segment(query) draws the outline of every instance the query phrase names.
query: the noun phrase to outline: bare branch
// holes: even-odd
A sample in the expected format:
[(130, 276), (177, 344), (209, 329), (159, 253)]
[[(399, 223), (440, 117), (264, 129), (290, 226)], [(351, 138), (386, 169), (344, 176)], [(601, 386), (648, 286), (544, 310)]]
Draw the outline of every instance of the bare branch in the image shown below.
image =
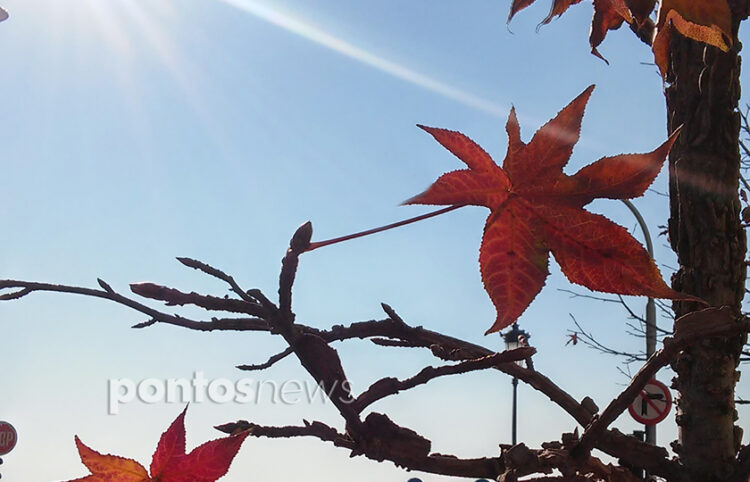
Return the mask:
[(461, 477), (488, 478), (494, 479), (505, 470), (501, 458), (462, 459), (451, 455), (429, 454), (430, 443), (413, 432), (398, 426), (381, 414), (370, 414), (365, 424), (367, 435), (362, 441), (356, 441), (348, 435), (343, 434), (320, 422), (307, 423), (303, 426), (269, 427), (250, 423), (244, 420), (215, 427), (221, 431), (227, 433), (236, 433), (243, 430), (250, 430), (250, 434), (257, 437), (284, 438), (309, 436), (352, 450), (352, 456), (364, 455), (371, 459), (382, 461), (389, 460), (401, 467), (428, 472)]
[(236, 367), (241, 370), (248, 371), (254, 371), (261, 370), (269, 368), (277, 362), (285, 358), (291, 354), (295, 352), (290, 346), (283, 351), (272, 356), (265, 362), (260, 364), (254, 365), (240, 365)]
[(291, 239), (289, 248), (286, 255), (283, 259), (279, 285), (279, 307), (282, 313), (293, 321), (293, 316), (291, 311), (292, 295), (292, 288), (296, 274), (299, 255), (303, 253), (310, 245), (312, 234), (312, 224), (308, 221), (299, 227)]
[[(372, 413), (364, 420), (360, 420), (359, 412), (375, 401), (441, 376), (485, 368), (494, 368), (521, 380), (543, 393), (583, 426), (589, 426), (597, 409), (591, 402), (580, 403), (542, 374), (508, 361), (519, 357), (528, 358), (530, 353), (519, 351), (498, 354), (481, 346), (423, 328), (408, 326), (390, 306), (382, 305), (389, 318), (353, 323), (348, 326), (335, 326), (328, 330), (320, 330), (296, 323), (291, 304), (293, 286), (299, 256), (309, 239), (304, 226), (293, 239), (283, 261), (279, 282), (279, 307), (257, 290), (244, 292), (228, 274), (197, 261), (180, 257), (181, 263), (226, 281), (242, 300), (212, 297), (153, 285), (137, 285), (135, 291), (172, 304), (189, 304), (230, 312), (248, 306), (262, 309), (263, 316), (256, 318), (233, 318), (196, 321), (158, 311), (117, 293), (106, 282), (98, 282), (104, 290), (9, 280), (0, 281), (0, 289), (18, 289), (12, 296), (21, 297), (35, 291), (53, 291), (79, 294), (107, 299), (125, 305), (149, 316), (149, 320), (136, 326), (141, 328), (160, 321), (197, 330), (231, 329), (263, 331), (283, 336), (289, 345), (288, 349), (271, 357), (263, 366), (269, 366), (293, 352), (303, 366), (323, 389), (346, 422), (346, 435), (314, 423), (301, 428), (285, 428), (280, 432), (255, 426), (256, 433), (314, 436), (351, 449), (353, 455), (363, 454), (376, 460), (389, 460), (406, 468), (450, 475), (496, 478), (507, 470), (501, 458), (460, 459), (451, 456), (429, 455), (429, 441), (412, 431), (394, 424), (386, 415)], [(436, 357), (460, 363), (436, 368), (429, 367), (410, 379), (378, 382), (355, 400), (349, 390), (349, 384), (337, 353), (328, 343), (354, 338), (372, 339), (381, 344), (428, 348)], [(648, 445), (604, 428), (595, 445), (609, 454), (627, 461), (633, 465), (647, 467), (653, 474), (675, 474), (680, 471), (666, 458), (666, 450)], [(533, 451), (535, 462), (525, 468), (511, 467), (517, 473), (550, 465), (537, 459), (543, 452)]]
[[(674, 320), (674, 312), (671, 308), (669, 304), (659, 299), (655, 299), (655, 304), (662, 312), (665, 317), (669, 319)], [(672, 333), (667, 330), (663, 330), (669, 334)]]
[(363, 433), (364, 428), (358, 413), (351, 406), (354, 399), (350, 391), (350, 385), (337, 352), (321, 337), (303, 329), (294, 323), (295, 317), (291, 307), (292, 289), (299, 261), (299, 256), (309, 245), (312, 234), (312, 225), (308, 222), (299, 227), (290, 241), (290, 245), (283, 260), (279, 281), (279, 309), (264, 297), (256, 297), (268, 311), (268, 323), (282, 335), (303, 366), (323, 390), (329, 399), (346, 421), (349, 434), (355, 437)]
[[(33, 292), (54, 292), (76, 294), (110, 300), (145, 314), (159, 322), (201, 331), (227, 330), (246, 331), (270, 331), (268, 324), (265, 320), (259, 318), (213, 319), (209, 321), (199, 321), (161, 312), (118, 293), (113, 290), (102, 290), (73, 286), (14, 280), (0, 280), (0, 290), (7, 289), (22, 288), (21, 292), (27, 292), (23, 296)], [(143, 327), (148, 325), (140, 324), (135, 327)], [(0, 300), (13, 299), (17, 298), (0, 298)]]
[(256, 302), (257, 300), (251, 296), (238, 285), (232, 276), (229, 275), (220, 270), (200, 261), (185, 257), (177, 257), (176, 259), (185, 266), (201, 271), (211, 276), (226, 282), (234, 292), (244, 300), (248, 302)]
[(130, 285), (131, 291), (143, 297), (166, 302), (167, 306), (182, 306), (187, 304), (194, 305), (207, 310), (214, 311), (222, 311), (249, 314), (254, 316), (265, 317), (265, 312), (261, 305), (256, 302), (251, 303), (241, 299), (223, 298), (195, 293), (196, 292), (185, 293), (176, 289), (158, 285), (151, 283), (135, 283)]
[(250, 435), (257, 437), (275, 438), (310, 437), (315, 437), (321, 440), (334, 443), (336, 446), (354, 449), (356, 445), (352, 439), (344, 434), (340, 433), (332, 427), (317, 421), (308, 424), (307, 420), (303, 426), (293, 426), (275, 427), (258, 425), (244, 420), (225, 424), (213, 427), (220, 431), (229, 434), (236, 434), (245, 431), (250, 431)]
[(388, 347), (415, 348), (420, 347), (419, 345), (416, 345), (410, 342), (398, 340), (393, 340), (385, 338), (373, 338), (369, 340), (374, 344), (381, 346)]
[(7, 301), (21, 298), (31, 293), (33, 290), (26, 288), (6, 294), (0, 296), (0, 301)]
[(358, 412), (362, 412), (366, 407), (379, 400), (426, 383), (438, 377), (458, 374), (498, 367), (502, 364), (511, 363), (529, 358), (536, 353), (536, 349), (532, 347), (522, 347), (514, 350), (486, 356), (478, 359), (465, 361), (454, 365), (445, 365), (438, 367), (427, 367), (421, 370), (417, 375), (405, 380), (400, 380), (393, 378), (382, 378), (372, 385), (355, 400), (353, 405)]
[(558, 291), (570, 294), (572, 298), (583, 298), (590, 299), (598, 301), (614, 303), (620, 303), (620, 301), (616, 299), (588, 294), (579, 293), (575, 291), (567, 289), (558, 289)]
[[(451, 455), (429, 454), (431, 443), (412, 431), (396, 425), (383, 415), (375, 413), (367, 417), (365, 424), (370, 431), (365, 441), (358, 441), (321, 422), (306, 422), (301, 426), (286, 426), (280, 427), (264, 426), (242, 420), (214, 427), (224, 433), (233, 434), (248, 430), (251, 436), (271, 438), (312, 437), (351, 450), (351, 456), (362, 455), (378, 461), (388, 460), (407, 469), (460, 477), (483, 478), (505, 481), (517, 480), (517, 477), (536, 473), (551, 474), (555, 468), (566, 475), (562, 478), (553, 476), (525, 480), (550, 480), (577, 481), (610, 480), (614, 475), (621, 482), (637, 481), (625, 468), (605, 464), (595, 457), (580, 461), (572, 458), (559, 442), (546, 443), (542, 450), (531, 450), (521, 443), (504, 451), (501, 457), (491, 458), (462, 459)], [(593, 477), (571, 476), (577, 472)]]
[(138, 329), (146, 328), (155, 324), (159, 321), (157, 320), (152, 318), (152, 319), (139, 323), (136, 324), (131, 326), (131, 328)]
[(620, 303), (625, 309), (627, 311), (631, 318), (638, 320), (643, 323), (645, 323), (645, 318), (641, 316), (636, 314), (629, 306), (621, 295), (618, 294), (617, 297)]

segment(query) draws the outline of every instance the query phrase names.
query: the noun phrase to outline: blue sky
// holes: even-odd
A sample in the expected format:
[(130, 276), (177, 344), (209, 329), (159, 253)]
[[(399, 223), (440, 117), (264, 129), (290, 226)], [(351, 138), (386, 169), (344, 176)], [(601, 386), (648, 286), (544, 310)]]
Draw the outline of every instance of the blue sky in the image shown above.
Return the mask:
[[(570, 173), (604, 155), (649, 151), (666, 139), (662, 85), (649, 51), (626, 30), (612, 33), (600, 49), (611, 66), (588, 54), (587, 39), (592, 6), (586, 1), (535, 33), (549, 5), (543, 0), (523, 12), (506, 28), (509, 1), (443, 2), (428, 1), (252, 0), (4, 0), (12, 18), (0, 25), (2, 53), (0, 136), (3, 154), (0, 277), (95, 286), (99, 276), (124, 292), (131, 281), (149, 281), (224, 295), (224, 286), (181, 266), (173, 257), (190, 255), (233, 273), (242, 284), (274, 295), (279, 261), (296, 226), (311, 219), (318, 241), (426, 212), (427, 208), (398, 206), (459, 162), (417, 127), (417, 123), (459, 130), (476, 140), (499, 161), (505, 154), (504, 122), (511, 105), (517, 106), (524, 140), (591, 83), (598, 84), (584, 118), (582, 138), (568, 167)], [(85, 475), (72, 442), (75, 433), (94, 448), (148, 462), (160, 433), (182, 409), (181, 403), (126, 403), (117, 415), (107, 414), (107, 379), (190, 378), (197, 369), (210, 378), (307, 381), (306, 373), (290, 358), (266, 372), (243, 374), (234, 365), (259, 362), (283, 347), (277, 339), (257, 334), (197, 333), (166, 326), (131, 331), (144, 317), (111, 303), (73, 296), (44, 294), (0, 305), (4, 355), (0, 375), (0, 418), (16, 425), (20, 443), (0, 468), (3, 477), (15, 481), (64, 480)], [(499, 336), (483, 336), (495, 312), (480, 283), (477, 255), (486, 210), (465, 208), (415, 225), (304, 255), (294, 293), (298, 320), (317, 327), (383, 317), (378, 303), (387, 301), (409, 322), (500, 349)], [(558, 289), (571, 287), (555, 267), (545, 289), (519, 321), (539, 351), (534, 365), (580, 399), (589, 394), (603, 407), (628, 380), (616, 370), (617, 360), (565, 344), (571, 313), (605, 342), (636, 351), (642, 342), (625, 334), (625, 314), (614, 305), (570, 298)], [(498, 443), (510, 442), (511, 380), (495, 372), (438, 381), (372, 407), (433, 439), (433, 451), (471, 457), (494, 454)], [(316, 480), (405, 481), (411, 476), (386, 463), (380, 465), (312, 440), (247, 440), (225, 480)], [(240, 418), (264, 424), (298, 424), (304, 417), (342, 426), (330, 404), (285, 404), (193, 403), (187, 417), (189, 447), (218, 436), (211, 426)], [(409, 376), (434, 360), (423, 351), (376, 348), (361, 340), (338, 347), (357, 392), (381, 376)], [(519, 437), (535, 446), (574, 428), (575, 423), (533, 390), (519, 386)], [(652, 192), (637, 201), (655, 237), (667, 218), (667, 199)], [(590, 207), (632, 228), (634, 221), (623, 205), (608, 200)], [(657, 257), (666, 278), (675, 263), (663, 237), (656, 238)], [(677, 435), (671, 416), (659, 426), (659, 441), (665, 445)], [(630, 432), (639, 426), (624, 414), (614, 426)], [(666, 192), (666, 179), (661, 175), (654, 188)], [(437, 476), (419, 475), (425, 481), (451, 480)], [(638, 311), (646, 300), (631, 300)]]

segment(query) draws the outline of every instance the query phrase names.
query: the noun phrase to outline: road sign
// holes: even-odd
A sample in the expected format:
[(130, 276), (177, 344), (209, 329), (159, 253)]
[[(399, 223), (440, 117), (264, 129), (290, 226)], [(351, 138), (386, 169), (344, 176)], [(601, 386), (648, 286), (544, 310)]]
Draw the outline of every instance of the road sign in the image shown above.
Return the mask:
[(628, 408), (630, 415), (637, 421), (646, 425), (654, 425), (662, 421), (667, 415), (671, 407), (672, 399), (669, 389), (662, 383), (652, 378), (644, 387)]
[(10, 452), (15, 447), (17, 440), (17, 433), (14, 427), (8, 422), (0, 421), (0, 455), (4, 455)]

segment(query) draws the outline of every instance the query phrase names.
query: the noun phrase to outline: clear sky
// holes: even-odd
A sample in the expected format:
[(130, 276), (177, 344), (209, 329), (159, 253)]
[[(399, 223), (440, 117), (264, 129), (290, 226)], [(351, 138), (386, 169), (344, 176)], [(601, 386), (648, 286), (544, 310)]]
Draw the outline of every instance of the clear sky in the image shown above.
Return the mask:
[[(3, 0), (11, 18), (0, 25), (0, 144), (2, 151), (0, 230), (0, 277), (96, 286), (97, 276), (124, 292), (131, 281), (150, 281), (223, 296), (226, 287), (176, 263), (174, 256), (193, 256), (233, 273), (242, 284), (274, 295), (280, 259), (296, 226), (311, 219), (318, 240), (388, 223), (428, 211), (422, 207), (399, 207), (400, 202), (418, 193), (442, 173), (461, 164), (415, 125), (419, 123), (463, 131), (500, 161), (506, 152), (504, 122), (512, 104), (518, 109), (524, 140), (590, 84), (597, 83), (568, 172), (609, 154), (650, 151), (667, 138), (662, 85), (649, 50), (627, 30), (612, 33), (600, 49), (610, 66), (589, 54), (587, 39), (592, 6), (586, 1), (536, 33), (535, 26), (547, 13), (547, 0), (525, 10), (506, 28), (509, 1), (361, 0)], [(279, 340), (260, 334), (197, 333), (168, 326), (131, 330), (146, 317), (105, 301), (49, 293), (1, 305), (0, 419), (16, 425), (20, 443), (0, 467), (4, 481), (66, 480), (87, 474), (73, 446), (74, 433), (93, 448), (148, 462), (161, 432), (183, 408), (183, 403), (126, 403), (115, 416), (107, 411), (107, 381), (114, 378), (145, 379), (191, 378), (197, 370), (209, 379), (310, 380), (291, 357), (266, 372), (242, 373), (234, 365), (260, 362), (283, 347)], [(318, 327), (384, 317), (378, 303), (389, 302), (409, 322), (500, 349), (499, 336), (482, 336), (496, 316), (479, 278), (477, 255), (486, 209), (466, 208), (415, 225), (304, 255), (294, 296), (299, 321)], [(538, 351), (534, 365), (579, 399), (589, 394), (603, 408), (629, 379), (617, 371), (618, 360), (565, 344), (572, 314), (604, 342), (625, 350), (638, 350), (643, 341), (626, 335), (625, 313), (614, 304), (568, 298), (569, 285), (555, 266), (546, 287), (520, 320)], [(372, 407), (433, 440), (433, 451), (470, 457), (494, 455), (498, 443), (510, 442), (511, 381), (500, 373), (489, 372), (438, 381)], [(406, 481), (411, 475), (312, 440), (247, 440), (225, 480)], [(256, 403), (192, 403), (186, 419), (190, 447), (219, 435), (211, 426), (244, 418), (263, 424), (299, 424), (304, 417), (343, 426), (329, 403), (282, 404), (263, 397)], [(337, 346), (357, 392), (381, 376), (406, 377), (437, 361), (424, 351), (378, 348), (359, 340)], [(533, 447), (573, 429), (576, 423), (543, 397), (524, 385), (519, 386), (519, 436)], [(655, 237), (667, 218), (667, 198), (651, 192), (637, 202)], [(635, 222), (622, 204), (597, 201), (590, 207), (633, 229)], [(663, 236), (656, 238), (657, 258), (667, 279), (675, 262)], [(671, 415), (658, 429), (660, 443), (667, 445), (677, 434)], [(627, 433), (639, 427), (626, 413), (614, 425)], [(666, 192), (666, 179), (661, 175), (654, 188)], [(646, 300), (634, 299), (631, 306), (641, 312)], [(450, 479), (418, 474), (426, 482)], [(668, 383), (672, 372), (662, 371), (658, 378)]]

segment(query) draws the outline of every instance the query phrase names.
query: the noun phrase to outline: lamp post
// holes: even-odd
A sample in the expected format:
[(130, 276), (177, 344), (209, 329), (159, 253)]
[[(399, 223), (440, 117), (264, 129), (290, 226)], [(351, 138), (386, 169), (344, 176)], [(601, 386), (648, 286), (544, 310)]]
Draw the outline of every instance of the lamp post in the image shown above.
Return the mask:
[[(646, 309), (646, 355), (648, 359), (656, 352), (656, 312), (654, 298), (648, 298)], [(629, 200), (622, 200), (635, 217), (643, 233), (647, 251), (652, 260), (654, 256), (652, 239), (646, 223), (640, 212), (636, 208)], [(656, 444), (656, 425), (645, 426), (645, 442), (654, 445)]]
[[(517, 323), (514, 323), (509, 331), (502, 335), (505, 345), (506, 350), (512, 350), (524, 346), (528, 346), (527, 341), (530, 336), (528, 333), (523, 330), (519, 329)], [(512, 414), (512, 445), (516, 445), (517, 441), (517, 393), (518, 379), (514, 376), (512, 380), (513, 391)], [(525, 364), (525, 360), (515, 362), (520, 365)]]

